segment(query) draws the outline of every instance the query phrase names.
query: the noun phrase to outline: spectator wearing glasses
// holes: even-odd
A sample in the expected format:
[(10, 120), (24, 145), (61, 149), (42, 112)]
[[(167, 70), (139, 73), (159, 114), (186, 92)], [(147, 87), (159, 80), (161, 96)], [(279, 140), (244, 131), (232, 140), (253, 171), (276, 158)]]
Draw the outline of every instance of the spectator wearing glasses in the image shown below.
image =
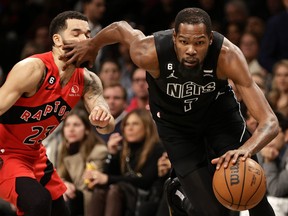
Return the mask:
[(144, 108), (148, 110), (149, 110), (149, 104), (148, 95), (149, 97), (148, 90), (148, 85), (146, 81), (146, 72), (145, 70), (140, 68), (137, 68), (133, 71), (132, 76), (132, 89), (134, 93), (134, 97), (131, 100), (127, 108), (126, 109), (127, 112), (129, 112), (135, 109), (140, 108)]

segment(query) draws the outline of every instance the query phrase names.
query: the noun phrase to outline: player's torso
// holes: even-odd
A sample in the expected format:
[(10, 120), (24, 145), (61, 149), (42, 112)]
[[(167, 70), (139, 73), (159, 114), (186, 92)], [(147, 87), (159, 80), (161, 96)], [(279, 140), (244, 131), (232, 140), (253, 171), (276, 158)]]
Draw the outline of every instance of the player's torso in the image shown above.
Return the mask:
[(58, 69), (53, 61), (52, 52), (47, 53), (34, 56), (40, 58), (45, 64), (47, 69), (45, 79), (37, 92), (31, 97), (21, 97), (4, 115), (0, 116), (0, 145), (1, 149), (18, 151), (30, 149), (38, 149), (43, 139), (44, 139), (54, 130), (81, 98), (83, 90), (84, 80), (83, 69), (76, 69), (69, 81), (64, 87), (61, 87)]
[(175, 53), (172, 37), (172, 30), (167, 30), (169, 31), (160, 32), (154, 35), (160, 69), (160, 78), (155, 79), (147, 72), (147, 81), (149, 85), (150, 106), (153, 116), (156, 120), (161, 118), (168, 121), (179, 123), (179, 125), (189, 125), (189, 123), (186, 124), (188, 118), (192, 117), (195, 122), (199, 122), (212, 102), (216, 99), (219, 92), (227, 87), (228, 83), (227, 80), (219, 80), (216, 75), (217, 63), (219, 54), (223, 40), (223, 36), (217, 34), (214, 38), (213, 44), (210, 47), (202, 68), (199, 71), (195, 76), (184, 77), (179, 71), (180, 64)]

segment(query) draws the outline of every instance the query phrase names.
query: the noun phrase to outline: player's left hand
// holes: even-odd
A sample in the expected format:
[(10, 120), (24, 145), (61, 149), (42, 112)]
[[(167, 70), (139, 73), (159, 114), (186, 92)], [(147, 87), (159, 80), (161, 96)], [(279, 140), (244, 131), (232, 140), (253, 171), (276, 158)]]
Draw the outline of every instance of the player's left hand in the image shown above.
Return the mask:
[(216, 164), (216, 169), (219, 170), (222, 164), (225, 167), (223, 168), (227, 168), (230, 161), (231, 160), (232, 160), (232, 164), (235, 164), (237, 161), (238, 157), (242, 156), (241, 157), (241, 160), (245, 161), (249, 156), (250, 159), (251, 155), (250, 151), (248, 151), (244, 149), (234, 149), (236, 150), (232, 150), (228, 151), (220, 157), (216, 158), (211, 161), (212, 164)]
[(100, 126), (98, 127), (104, 128), (108, 125), (111, 118), (111, 116), (108, 110), (104, 108), (99, 106), (95, 106), (91, 112), (89, 116), (90, 123), (95, 126)]

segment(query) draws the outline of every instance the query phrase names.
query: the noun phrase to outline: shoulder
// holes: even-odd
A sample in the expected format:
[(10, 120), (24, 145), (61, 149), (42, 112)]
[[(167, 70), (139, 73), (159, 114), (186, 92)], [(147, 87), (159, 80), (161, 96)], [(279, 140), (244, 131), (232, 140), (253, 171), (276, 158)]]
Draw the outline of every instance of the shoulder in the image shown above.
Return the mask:
[(20, 61), (14, 66), (18, 68), (23, 68), (24, 70), (31, 71), (36, 71), (40, 69), (44, 69), (45, 68), (45, 64), (44, 63), (41, 59), (37, 58), (34, 58), (30, 57), (32, 58), (27, 58)]
[(102, 84), (100, 79), (95, 73), (91, 71), (86, 68), (84, 68), (84, 84), (86, 87), (90, 87), (92, 86), (96, 87), (97, 86), (102, 87)]
[(35, 80), (33, 81), (41, 80), (44, 73), (46, 67), (44, 63), (41, 59), (37, 58), (27, 58), (23, 60), (22, 60), (16, 64), (14, 66), (11, 71), (11, 75), (13, 76), (13, 74), (20, 79), (23, 79), (27, 81), (30, 80)]
[(84, 79), (90, 80), (97, 79), (98, 79), (98, 77), (95, 73), (91, 71), (86, 68), (83, 68), (84, 72)]
[(219, 54), (220, 59), (221, 61), (221, 59), (229, 62), (230, 61), (234, 59), (232, 58), (237, 58), (241, 56), (242, 56), (242, 52), (239, 47), (238, 47), (231, 42), (226, 38), (225, 37), (220, 51), (220, 56)]
[(223, 79), (231, 78), (230, 77), (230, 75), (235, 72), (243, 73), (244, 69), (247, 73), (248, 69), (248, 66), (244, 56), (240, 48), (235, 45), (226, 38), (224, 38), (223, 44), (221, 48), (218, 60), (217, 67), (217, 74), (218, 78)]

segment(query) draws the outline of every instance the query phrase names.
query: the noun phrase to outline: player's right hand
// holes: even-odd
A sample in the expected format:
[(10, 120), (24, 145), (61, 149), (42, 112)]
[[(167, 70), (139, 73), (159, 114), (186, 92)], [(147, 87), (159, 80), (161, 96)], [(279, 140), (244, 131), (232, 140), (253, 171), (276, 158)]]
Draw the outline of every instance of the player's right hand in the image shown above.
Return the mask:
[(61, 60), (66, 61), (66, 62), (63, 69), (67, 68), (69, 66), (67, 65), (75, 64), (76, 67), (81, 67), (84, 63), (88, 63), (89, 67), (93, 67), (93, 66), (98, 52), (90, 38), (85, 40), (77, 42), (72, 42), (63, 46), (63, 50), (66, 52), (58, 58)]
[(104, 128), (108, 125), (111, 118), (111, 114), (110, 113), (106, 108), (99, 106), (95, 106), (91, 112), (89, 116), (90, 123), (95, 126), (98, 126)]
[(232, 160), (232, 164), (235, 164), (237, 161), (238, 157), (242, 156), (241, 157), (241, 160), (245, 161), (249, 156), (250, 159), (251, 155), (250, 151), (248, 151), (244, 149), (234, 149), (236, 150), (232, 150), (228, 151), (220, 157), (216, 158), (211, 161), (212, 164), (216, 164), (216, 170), (219, 170), (222, 164), (225, 167), (223, 168), (227, 168), (230, 161), (231, 160)]

